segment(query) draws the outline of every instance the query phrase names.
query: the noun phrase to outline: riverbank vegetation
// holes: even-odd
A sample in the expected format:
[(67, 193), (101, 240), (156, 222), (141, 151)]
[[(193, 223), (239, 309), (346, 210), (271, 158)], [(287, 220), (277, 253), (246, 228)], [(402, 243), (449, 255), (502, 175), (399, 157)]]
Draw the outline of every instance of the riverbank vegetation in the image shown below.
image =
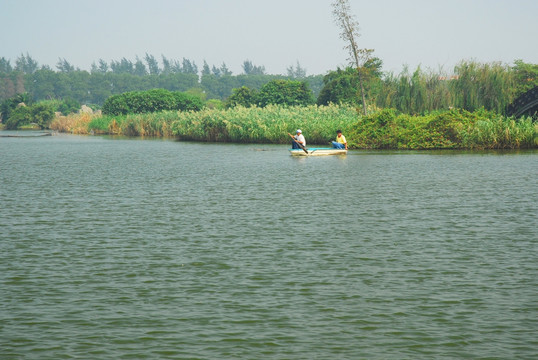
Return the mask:
[[(57, 97), (52, 92), (47, 99), (35, 99), (36, 92), (22, 92), (1, 102), (3, 127), (7, 129), (30, 126), (80, 134), (113, 134), (133, 136), (171, 136), (186, 140), (228, 142), (285, 143), (289, 141), (287, 133), (301, 127), (309, 144), (326, 144), (333, 139), (336, 128), (343, 130), (351, 148), (386, 149), (527, 148), (538, 147), (537, 126), (532, 117), (511, 118), (506, 109), (515, 97), (538, 85), (538, 65), (515, 61), (513, 66), (499, 63), (482, 63), (463, 61), (448, 74), (419, 68), (412, 72), (406, 69), (398, 75), (383, 72), (381, 59), (369, 57), (362, 63), (360, 72), (351, 67), (332, 71), (321, 77), (323, 83), (314, 90), (300, 65), (288, 69), (288, 77), (265, 75), (264, 68), (245, 61), (245, 74), (233, 76), (224, 64), (219, 68), (205, 66), (200, 79), (194, 72), (195, 68), (191, 62), (169, 64), (160, 69), (154, 58), (147, 57), (149, 72), (131, 73), (118, 70), (130, 68), (127, 61), (115, 63), (111, 73), (106, 62), (94, 67), (92, 74), (84, 74), (62, 61), (57, 65), (59, 73), (46, 68), (41, 72), (28, 66), (35, 65), (28, 56), (16, 64), (28, 74), (8, 67), (4, 58), (0, 59), (0, 81), (4, 95), (15, 88), (22, 91), (26, 86), (67, 91), (74, 97)], [(102, 97), (103, 103), (95, 105), (75, 100), (80, 93), (88, 94), (97, 91)], [(73, 113), (82, 104), (87, 104), (95, 110), (102, 108), (103, 114)], [(75, 79), (85, 79), (98, 87), (81, 89), (73, 82), (62, 82)], [(228, 89), (217, 97), (211, 88)], [(137, 91), (127, 91), (136, 82)], [(99, 86), (106, 86), (107, 92), (98, 90)], [(163, 84), (162, 89), (155, 89), (157, 84)], [(191, 81), (193, 76), (199, 80)]]
[(351, 106), (331, 104), (327, 106), (314, 105), (293, 107), (277, 105), (270, 105), (264, 108), (239, 106), (227, 109), (204, 109), (200, 111), (165, 111), (148, 114), (133, 114), (118, 116), (75, 114), (55, 120), (50, 127), (56, 130), (82, 134), (111, 134), (116, 135), (174, 137), (183, 140), (211, 142), (260, 143), (284, 144), (289, 143), (288, 133), (300, 127), (307, 136), (308, 145), (327, 145), (335, 136), (335, 129), (342, 129), (352, 149), (511, 149), (538, 148), (538, 124), (529, 117), (518, 120), (481, 109), (472, 112), (461, 110), (438, 111), (422, 115), (409, 115), (393, 109), (370, 109), (371, 115), (357, 117), (357, 109)]
[(393, 109), (385, 109), (364, 118), (352, 127), (348, 136), (352, 141), (352, 146), (358, 148), (387, 149), (509, 149), (532, 148), (538, 147), (538, 123), (534, 123), (531, 117), (517, 120), (482, 109), (471, 112), (459, 109), (444, 111), (437, 111), (422, 115), (412, 115), (401, 113)]

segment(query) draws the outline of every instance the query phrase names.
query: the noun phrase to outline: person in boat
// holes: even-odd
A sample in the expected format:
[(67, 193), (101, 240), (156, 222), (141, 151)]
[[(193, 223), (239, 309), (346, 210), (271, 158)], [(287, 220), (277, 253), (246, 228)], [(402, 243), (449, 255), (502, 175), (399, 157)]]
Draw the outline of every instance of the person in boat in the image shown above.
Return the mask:
[(301, 144), (304, 147), (306, 147), (306, 142), (305, 138), (302, 134), (302, 132), (299, 128), (296, 132), (296, 134), (294, 137), (295, 141), (292, 141), (292, 149), (298, 149), (302, 148), (297, 144), (297, 142)]
[(345, 136), (343, 135), (341, 130), (337, 130), (337, 134), (336, 141), (332, 141), (333, 148), (339, 149), (343, 149), (347, 150), (348, 148), (347, 142)]

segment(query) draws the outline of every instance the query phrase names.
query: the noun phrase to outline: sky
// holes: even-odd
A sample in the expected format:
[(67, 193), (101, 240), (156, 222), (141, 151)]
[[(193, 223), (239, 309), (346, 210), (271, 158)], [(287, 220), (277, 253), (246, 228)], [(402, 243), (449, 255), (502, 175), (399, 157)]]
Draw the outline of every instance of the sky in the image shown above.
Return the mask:
[[(90, 70), (91, 64), (100, 60), (119, 61), (123, 58), (135, 62), (137, 56), (143, 59), (147, 53), (160, 60), (162, 55), (173, 60), (190, 59), (201, 69), (204, 61), (219, 68), (223, 62), (236, 75), (243, 73), (242, 65), (247, 59), (257, 66), (264, 66), (267, 74), (286, 74), (289, 67), (299, 65), (310, 75), (316, 75), (347, 66), (349, 56), (332, 13), (331, 0), (58, 0), (0, 0), (0, 57), (10, 60), (12, 66), (21, 54), (28, 54), (41, 65), (48, 65), (55, 70), (60, 57), (81, 70)], [(460, 61), (499, 62), (510, 65), (517, 59), (538, 65), (538, 0), (349, 0), (351, 11), (360, 26), (359, 48), (375, 49), (373, 55), (383, 60), (383, 70), (399, 74), (406, 65), (411, 70), (418, 68), (450, 74)]]

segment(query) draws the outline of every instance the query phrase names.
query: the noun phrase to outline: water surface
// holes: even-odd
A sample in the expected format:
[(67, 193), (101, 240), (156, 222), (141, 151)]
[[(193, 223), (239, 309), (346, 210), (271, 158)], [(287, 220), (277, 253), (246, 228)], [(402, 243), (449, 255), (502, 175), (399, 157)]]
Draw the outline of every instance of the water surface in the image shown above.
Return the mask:
[(29, 138), (0, 138), (0, 351), (2, 359), (43, 358), (308, 359), (528, 359), (538, 358), (537, 197), (538, 152), (394, 152), (352, 151), (346, 156), (294, 158), (283, 145), (238, 145), (60, 135)]

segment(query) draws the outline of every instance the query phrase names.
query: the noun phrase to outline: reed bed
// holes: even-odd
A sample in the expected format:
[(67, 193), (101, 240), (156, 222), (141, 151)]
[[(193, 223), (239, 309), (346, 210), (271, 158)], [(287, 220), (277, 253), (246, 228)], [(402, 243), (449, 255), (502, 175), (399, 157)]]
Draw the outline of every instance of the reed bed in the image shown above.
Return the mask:
[(473, 127), (461, 130), (461, 146), (465, 148), (474, 149), (509, 149), (532, 148), (538, 148), (538, 123), (533, 122), (531, 117), (518, 120), (501, 116), (498, 116), (488, 121), (482, 120), (477, 121)]
[(291, 141), (287, 133), (293, 133), (300, 128), (307, 135), (309, 144), (324, 144), (336, 137), (336, 130), (340, 129), (345, 132), (349, 130), (357, 120), (357, 112), (353, 107), (336, 105), (324, 106), (313, 105), (304, 107), (291, 107), (271, 105), (263, 108), (254, 107), (246, 108), (241, 106), (229, 109), (211, 109), (207, 108), (200, 111), (167, 111), (145, 114), (135, 114), (120, 116), (107, 116), (95, 117), (88, 124), (88, 132), (126, 135), (131, 136), (152, 136), (175, 137), (184, 140), (211, 142), (261, 143), (286, 143)]
[(407, 67), (397, 76), (389, 73), (384, 77), (376, 95), (376, 105), (381, 108), (393, 108), (399, 111), (411, 114), (422, 114), (437, 110), (448, 110), (452, 108), (460, 108), (469, 111), (474, 111), (482, 108), (502, 114), (514, 99), (516, 95), (516, 73), (507, 66), (500, 63), (479, 63), (475, 62), (463, 61), (454, 68), (454, 74), (448, 74), (441, 72), (425, 71), (418, 67), (412, 74)]
[(497, 63), (488, 63), (482, 64), (474, 62), (463, 62), (455, 67), (456, 76), (455, 80), (450, 82), (450, 86), (454, 95), (454, 107), (461, 108), (472, 111), (482, 108), (496, 112), (500, 114), (504, 112), (509, 104), (514, 100), (516, 89), (515, 78), (516, 74), (507, 66)]
[(423, 115), (410, 115), (394, 109), (370, 109), (374, 112), (366, 117), (359, 116), (355, 107), (334, 104), (327, 106), (288, 107), (273, 105), (263, 108), (253, 107), (249, 108), (239, 107), (228, 109), (206, 109), (196, 112), (166, 111), (157, 113), (116, 116), (106, 116), (79, 114), (55, 119), (51, 127), (56, 130), (80, 134), (111, 134), (131, 136), (146, 136), (173, 137), (184, 140), (211, 142), (258, 143), (284, 144), (290, 142), (289, 134), (300, 128), (306, 136), (308, 145), (325, 145), (335, 138), (336, 129), (341, 129), (346, 136), (350, 148), (373, 149), (503, 149), (538, 148), (538, 125), (531, 118), (513, 119), (482, 109), (471, 112), (458, 109), (434, 111)]
[(50, 129), (62, 132), (77, 134), (88, 134), (89, 130), (89, 124), (96, 119), (100, 117), (100, 115), (95, 115), (87, 113), (74, 113), (66, 116), (58, 116), (54, 118), (50, 126)]
[(226, 110), (206, 110), (199, 112), (182, 113), (172, 124), (172, 133), (182, 139), (204, 141), (250, 143), (286, 143), (290, 141), (288, 133), (295, 133), (296, 129), (301, 129), (307, 138), (308, 144), (325, 144), (336, 136), (336, 130), (340, 129), (345, 132), (351, 129), (353, 125), (357, 120), (357, 112), (353, 107), (336, 105), (324, 106), (313, 105), (302, 107), (289, 107), (270, 105), (264, 108), (252, 107), (248, 108), (242, 107), (237, 107)]

